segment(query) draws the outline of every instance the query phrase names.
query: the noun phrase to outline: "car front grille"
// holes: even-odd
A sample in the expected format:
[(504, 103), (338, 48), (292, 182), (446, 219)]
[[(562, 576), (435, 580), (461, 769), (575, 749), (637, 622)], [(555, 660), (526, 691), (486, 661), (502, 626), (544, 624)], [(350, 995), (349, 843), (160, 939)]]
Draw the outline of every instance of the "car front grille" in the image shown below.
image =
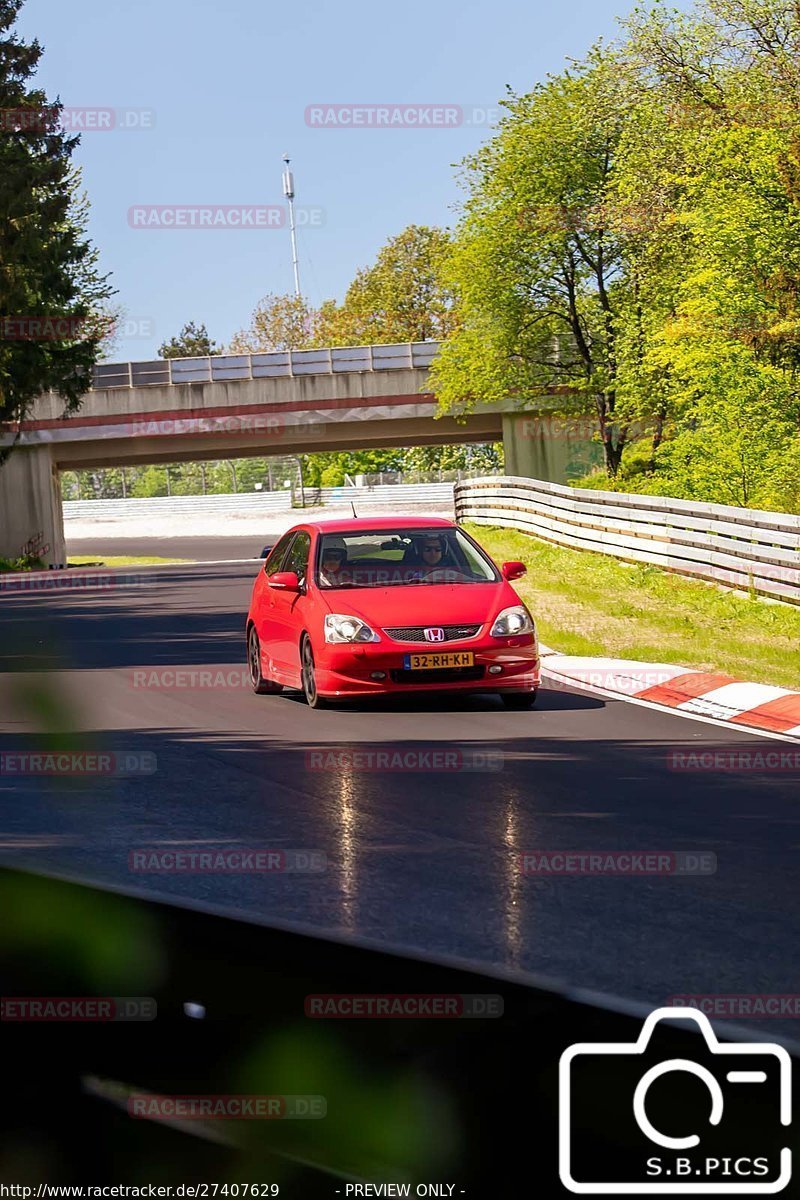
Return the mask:
[(485, 669), (482, 665), (462, 668), (440, 668), (428, 670), (417, 670), (397, 669), (390, 672), (393, 683), (421, 685), (439, 683), (477, 681), (484, 677)]
[[(394, 641), (410, 643), (419, 643), (429, 645), (442, 643), (430, 643), (425, 637), (425, 629), (432, 626), (412, 626), (406, 627), (385, 628), (383, 632)], [(480, 624), (463, 624), (459, 625), (448, 625), (441, 627), (444, 631), (444, 641), (458, 641), (470, 639), (477, 635), (482, 627)]]

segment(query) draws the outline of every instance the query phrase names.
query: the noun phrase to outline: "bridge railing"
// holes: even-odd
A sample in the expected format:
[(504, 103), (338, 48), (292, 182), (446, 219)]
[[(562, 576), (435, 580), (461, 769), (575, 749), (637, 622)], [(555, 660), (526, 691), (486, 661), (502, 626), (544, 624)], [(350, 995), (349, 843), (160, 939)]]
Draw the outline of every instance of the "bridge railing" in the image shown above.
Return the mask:
[(629, 562), (651, 564), (671, 571), (800, 605), (800, 516), (662, 497), (578, 489), (527, 478), (493, 477), (457, 483), (455, 490), (456, 520), (516, 529), (560, 545), (610, 555)]
[(314, 375), (327, 375), (336, 373), (429, 368), (439, 349), (438, 342), (414, 343), (349, 347), (166, 359), (123, 363), (99, 363), (94, 370), (93, 387), (97, 389), (143, 387)]

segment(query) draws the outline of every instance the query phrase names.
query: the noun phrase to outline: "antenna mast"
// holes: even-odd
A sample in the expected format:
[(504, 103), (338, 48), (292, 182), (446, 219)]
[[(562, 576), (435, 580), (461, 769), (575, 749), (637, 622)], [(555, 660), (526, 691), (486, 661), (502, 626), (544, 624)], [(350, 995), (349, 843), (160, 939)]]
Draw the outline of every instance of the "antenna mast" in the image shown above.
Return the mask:
[(301, 294), (295, 220), (294, 201), (295, 194), (293, 173), (290, 168), (290, 160), (289, 155), (285, 154), (282, 161), (286, 164), (283, 173), (283, 193), (288, 202), (292, 248), (292, 255), (295, 289), (296, 296), (300, 298)]

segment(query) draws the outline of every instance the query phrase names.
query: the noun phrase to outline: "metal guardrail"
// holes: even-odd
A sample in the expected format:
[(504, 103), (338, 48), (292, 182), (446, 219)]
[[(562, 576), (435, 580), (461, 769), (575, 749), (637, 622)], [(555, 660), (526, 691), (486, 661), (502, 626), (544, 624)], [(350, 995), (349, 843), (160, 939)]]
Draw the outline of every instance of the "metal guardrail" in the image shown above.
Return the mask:
[(320, 489), (323, 504), (348, 504), (351, 500), (356, 505), (373, 503), (401, 505), (405, 503), (453, 503), (453, 483), (439, 483), (378, 485), (371, 487), (355, 487), (326, 488)]
[(458, 483), (455, 488), (456, 520), (517, 529), (559, 545), (606, 554), (627, 561), (655, 565), (672, 572), (800, 604), (800, 516), (661, 497), (577, 489), (526, 478), (492, 477)]
[[(153, 517), (161, 513), (169, 515), (184, 513), (211, 515), (229, 513), (248, 515), (292, 511), (292, 500), (290, 489), (284, 491), (228, 494), (72, 501), (64, 501), (63, 510), (65, 520), (88, 519), (111, 520), (129, 517)], [(305, 488), (305, 506), (315, 505), (347, 507), (352, 500), (356, 508), (373, 505), (435, 504), (442, 507), (452, 504), (453, 494), (452, 483), (412, 485), (384, 485), (372, 488)]]
[(190, 358), (161, 359), (139, 362), (97, 364), (93, 374), (93, 389), (100, 389), (169, 385), (333, 374), (337, 373), (429, 368), (439, 349), (439, 342), (415, 343), (333, 348), (234, 355), (220, 355)]
[(184, 513), (202, 513), (209, 514), (231, 512), (246, 514), (265, 512), (287, 511), (291, 510), (291, 496), (288, 488), (285, 492), (225, 494), (189, 496), (180, 496), (70, 501), (63, 502), (64, 519), (116, 519), (128, 517), (152, 517), (162, 513), (169, 515)]

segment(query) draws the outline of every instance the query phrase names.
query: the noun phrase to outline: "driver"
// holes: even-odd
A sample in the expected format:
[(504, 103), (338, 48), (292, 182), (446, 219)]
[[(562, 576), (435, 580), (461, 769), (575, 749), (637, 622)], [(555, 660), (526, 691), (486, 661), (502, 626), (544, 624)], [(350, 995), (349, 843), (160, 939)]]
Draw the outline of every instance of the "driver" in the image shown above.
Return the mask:
[(446, 550), (444, 539), (436, 534), (423, 536), (419, 550), (423, 575), (429, 574), (442, 568), (446, 561)]
[(341, 570), (347, 563), (347, 550), (343, 538), (327, 539), (321, 552), (320, 573), (320, 582), (323, 587), (335, 587), (344, 582), (345, 577)]

